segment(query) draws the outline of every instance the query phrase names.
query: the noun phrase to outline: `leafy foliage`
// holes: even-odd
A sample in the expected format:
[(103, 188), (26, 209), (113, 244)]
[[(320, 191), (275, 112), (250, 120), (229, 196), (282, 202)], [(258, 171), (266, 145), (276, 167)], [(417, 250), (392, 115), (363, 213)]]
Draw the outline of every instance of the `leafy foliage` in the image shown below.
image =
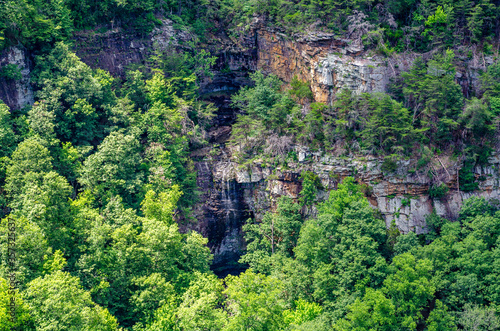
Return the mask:
[(247, 253), (241, 258), (241, 262), (247, 263), (256, 271), (263, 273), (269, 273), (273, 264), (274, 254), (278, 254), (285, 257), (289, 257), (293, 255), (293, 249), (297, 244), (300, 228), (303, 221), (300, 212), (300, 206), (287, 197), (281, 197), (277, 203), (276, 211), (273, 213), (266, 213), (261, 223), (248, 223), (243, 226), (243, 229), (246, 233), (245, 238), (247, 242)]
[(28, 305), (31, 319), (36, 326), (37, 330), (45, 330), (76, 329), (80, 327), (90, 330), (118, 330), (118, 325), (116, 320), (107, 310), (93, 303), (89, 293), (84, 291), (80, 286), (78, 278), (72, 276), (67, 272), (57, 271), (42, 278), (38, 278), (29, 283), (26, 291), (23, 295), (25, 301)]
[[(433, 177), (429, 197), (443, 199), (450, 189), (434, 168), (442, 152), (459, 156), (458, 187), (464, 193), (479, 189), (478, 167), (487, 163), (495, 147), (500, 111), (500, 66), (494, 63), (483, 71), (476, 95), (464, 94), (457, 80), (457, 58), (494, 54), (498, 32), (498, 1), (342, 0), (275, 0), (147, 1), (4, 0), (0, 5), (0, 50), (13, 46), (27, 49), (33, 64), (31, 77), (37, 102), (20, 111), (0, 103), (0, 273), (0, 330), (161, 330), (424, 330), (497, 329), (500, 300), (500, 213), (496, 203), (473, 197), (464, 203), (456, 223), (432, 214), (427, 218), (428, 234), (400, 233), (395, 224), (389, 229), (364, 196), (368, 189), (353, 178), (335, 179), (336, 190), (324, 192), (320, 179), (307, 165), (330, 150), (341, 156), (373, 155), (380, 158), (383, 173), (395, 173), (404, 159), (417, 154), (416, 175)], [(190, 209), (198, 198), (195, 166), (192, 157), (207, 147), (217, 108), (199, 98), (199, 85), (210, 81), (213, 69), (220, 64), (209, 52), (221, 26), (233, 42), (247, 36), (256, 23), (303, 35), (307, 29), (334, 33), (336, 38), (352, 40), (351, 46), (387, 56), (404, 51), (428, 52), (391, 83), (390, 93), (356, 94), (347, 89), (337, 91), (331, 104), (316, 103), (310, 83), (295, 75), (286, 86), (276, 75), (250, 74), (253, 83), (231, 97), (238, 114), (228, 143), (233, 157), (244, 164), (258, 158), (283, 171), (292, 164), (301, 168), (301, 190), (295, 198), (273, 196), (273, 207), (259, 220), (249, 219), (242, 229), (248, 246), (240, 261), (252, 267), (240, 275), (219, 279), (209, 270), (212, 257), (205, 237), (189, 228), (198, 228)], [(88, 34), (119, 28), (144, 39), (161, 22), (160, 17), (170, 19), (176, 29), (195, 41), (155, 50), (151, 57), (119, 77), (85, 65), (71, 49), (72, 31), (89, 28)], [(24, 77), (15, 63), (0, 67), (0, 78), (9, 85)], [(16, 252), (15, 271), (9, 263), (9, 242), (13, 231), (9, 223), (15, 222)], [(16, 321), (10, 322), (8, 309), (13, 295), (16, 301)], [(11, 271), (17, 280), (17, 290), (9, 291)], [(303, 146), (309, 156), (298, 155)]]
[(132, 202), (132, 196), (140, 192), (141, 180), (144, 175), (139, 170), (138, 172), (141, 159), (139, 152), (140, 147), (138, 139), (133, 135), (125, 135), (118, 132), (114, 132), (104, 139), (97, 152), (93, 154), (84, 162), (79, 181), (85, 188), (94, 191), (97, 196), (104, 201), (115, 195), (120, 195), (125, 198), (127, 202)]

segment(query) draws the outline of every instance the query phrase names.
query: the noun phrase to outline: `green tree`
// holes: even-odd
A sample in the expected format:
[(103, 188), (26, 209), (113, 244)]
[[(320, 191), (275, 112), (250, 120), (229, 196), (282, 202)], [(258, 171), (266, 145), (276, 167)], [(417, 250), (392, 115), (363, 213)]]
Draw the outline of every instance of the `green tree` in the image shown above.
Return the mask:
[[(25, 303), (20, 294), (16, 289), (13, 296), (9, 290), (9, 284), (7, 280), (1, 277), (0, 278), (0, 331), (9, 331), (13, 330), (17, 328), (24, 328), (28, 329), (30, 325), (30, 316), (27, 304)], [(14, 298), (15, 302), (14, 311), (15, 315), (14, 324), (11, 320), (11, 313), (10, 309), (11, 305), (11, 298)]]
[(82, 170), (84, 158), (84, 156), (90, 152), (92, 148), (91, 146), (74, 146), (69, 142), (63, 142), (60, 147), (57, 148), (54, 154), (56, 154), (56, 158), (54, 161), (54, 165), (58, 172), (67, 179), (70, 184), (76, 188), (78, 176)]
[(83, 99), (77, 99), (73, 105), (63, 113), (61, 117), (62, 123), (59, 123), (59, 132), (62, 139), (68, 140), (76, 144), (90, 144), (96, 135), (98, 115), (92, 105)]
[(283, 289), (282, 283), (279, 280), (272, 277), (254, 273), (251, 269), (237, 276), (228, 276), (225, 281), (226, 287), (224, 292), (228, 297), (227, 306), (230, 316), (228, 323), (223, 330), (280, 330), (283, 325), (283, 318), (282, 313), (285, 303), (281, 297)]
[(450, 330), (457, 330), (455, 322), (455, 318), (448, 310), (447, 306), (444, 305), (440, 300), (436, 300), (435, 307), (430, 313), (426, 321), (426, 324), (429, 331)]
[(6, 180), (5, 189), (9, 194), (13, 198), (17, 197), (21, 191), (29, 182), (26, 177), (34, 174), (39, 176), (49, 172), (52, 170), (52, 158), (48, 149), (44, 144), (45, 142), (38, 137), (34, 136), (25, 140), (19, 144), (11, 156), (11, 160), (6, 170)]
[(414, 256), (409, 253), (405, 253), (394, 258), (389, 270), (389, 274), (384, 281), (384, 286), (382, 290), (392, 301), (395, 306), (395, 315), (397, 319), (397, 324), (412, 329), (416, 329), (417, 323), (422, 317), (421, 311), (425, 308), (433, 297), (436, 289), (432, 284), (431, 275), (433, 267), (430, 260), (417, 260)]
[[(169, 189), (172, 185), (172, 183), (181, 182), (183, 180), (177, 180), (177, 172), (171, 157), (171, 153), (163, 148), (163, 146), (155, 144), (152, 144), (145, 152), (144, 158), (149, 167), (148, 183), (146, 186), (148, 190), (159, 192)], [(183, 165), (176, 162), (175, 165)]]
[(360, 110), (356, 103), (356, 98), (353, 94), (351, 90), (347, 89), (343, 89), (336, 95), (336, 99), (334, 105), (333, 105), (335, 113), (335, 132), (341, 136), (349, 140), (353, 139), (355, 136), (355, 130), (359, 128), (359, 117), (367, 117), (367, 114), (360, 114), (359, 110)]
[(314, 297), (321, 302), (336, 302), (340, 297), (353, 293), (357, 283), (365, 279), (369, 282), (379, 283), (378, 269), (386, 263), (381, 253), (385, 240), (385, 225), (383, 220), (375, 218), (367, 200), (363, 195), (358, 185), (349, 176), (335, 191), (331, 191), (328, 200), (318, 206), (318, 218), (307, 220), (302, 227), (297, 246), (294, 250), (297, 260), (314, 270), (312, 275), (313, 279)]
[(148, 191), (144, 199), (141, 204), (142, 206), (142, 210), (146, 218), (155, 219), (167, 225), (172, 225), (174, 221), (173, 217), (177, 204), (182, 193), (177, 185), (173, 185), (169, 191), (159, 193), (158, 195), (153, 191)]
[(393, 100), (387, 95), (379, 95), (371, 98), (371, 109), (370, 114), (366, 121), (364, 128), (360, 133), (364, 145), (371, 149), (385, 153), (396, 154), (403, 154), (411, 149), (411, 143), (417, 139), (417, 135), (415, 130), (412, 125), (410, 115), (407, 109), (403, 108), (401, 104)]
[(136, 109), (146, 109), (148, 101), (146, 85), (145, 79), (145, 75), (139, 70), (127, 70), (125, 73), (126, 79), (121, 90), (123, 94), (126, 94), (126, 97), (129, 98), (134, 105)]
[(150, 275), (131, 278), (131, 284), (135, 285), (136, 287), (135, 291), (130, 298), (131, 307), (135, 315), (131, 322), (145, 320), (154, 311), (165, 304), (171, 297), (176, 295), (172, 283), (166, 281), (162, 275), (158, 273), (151, 273)]
[(349, 312), (346, 316), (346, 320), (338, 322), (337, 327), (341, 329), (364, 330), (370, 329), (383, 330), (396, 330), (402, 328), (409, 330), (415, 330), (422, 317), (421, 311), (428, 306), (429, 302), (433, 297), (436, 288), (431, 285), (431, 277), (432, 265), (430, 260), (418, 260), (409, 252), (395, 257), (381, 289), (377, 290), (367, 288), (362, 299), (358, 298), (349, 308)]
[(138, 218), (132, 209), (125, 209), (115, 202), (107, 207), (103, 217), (88, 207), (81, 201), (84, 214), (77, 217), (85, 217), (91, 212), (94, 216), (88, 220), (89, 225), (85, 227), (86, 237), (84, 251), (76, 263), (83, 285), (93, 293), (96, 302), (108, 308), (123, 326), (130, 326), (139, 321), (143, 321), (156, 310), (169, 302), (171, 296), (181, 293), (189, 286), (195, 271), (208, 272), (211, 259), (210, 250), (206, 247), (207, 239), (196, 233), (180, 234), (178, 224), (172, 221), (175, 203), (179, 198), (178, 189), (174, 187), (171, 192), (161, 193), (158, 199), (154, 193), (148, 193), (143, 208), (146, 218)]
[(186, 292), (182, 295), (181, 302), (177, 310), (178, 326), (180, 330), (191, 330), (195, 331), (212, 330), (222, 330), (227, 322), (227, 312), (220, 308), (224, 302), (223, 291), (223, 286), (222, 281), (218, 279), (215, 275), (196, 273), (194, 278)]
[(500, 81), (499, 77), (500, 69), (500, 64), (493, 64), (487, 68), (486, 72), (481, 75), (480, 80), (481, 89), (484, 94), (486, 98), (498, 97), (500, 94)]
[(102, 129), (98, 124), (98, 120), (102, 119), (104, 113), (102, 109), (95, 109), (96, 106), (115, 103), (114, 93), (110, 90), (111, 76), (99, 70), (94, 74), (89, 66), (85, 64), (63, 43), (58, 43), (47, 55), (41, 55), (36, 58), (36, 66), (34, 72), (34, 81), (38, 90), (36, 95), (45, 109), (55, 115), (55, 131), (58, 138), (66, 141), (70, 141), (75, 145), (83, 145), (92, 143), (95, 138), (102, 138)]
[(311, 207), (316, 200), (316, 196), (318, 192), (318, 189), (322, 189), (323, 187), (319, 178), (317, 175), (310, 171), (305, 171), (301, 174), (302, 184), (302, 189), (299, 195), (300, 195), (299, 201), (302, 205)]
[(394, 330), (397, 326), (396, 314), (396, 309), (392, 301), (384, 295), (382, 291), (369, 288), (367, 288), (363, 299), (357, 299), (349, 308), (349, 312), (346, 316), (346, 320), (338, 321), (336, 327), (340, 330), (348, 329), (351, 330)]
[(302, 217), (300, 213), (300, 206), (288, 197), (280, 197), (277, 202), (276, 211), (266, 213), (261, 222), (248, 223), (243, 226), (243, 231), (245, 231), (245, 239), (247, 242), (247, 253), (241, 257), (240, 262), (249, 264), (254, 270), (264, 273), (268, 273), (272, 270), (273, 254), (279, 254), (288, 257), (293, 256), (293, 249), (296, 245), (302, 223)]
[(140, 121), (140, 113), (136, 111), (134, 102), (129, 98), (129, 94), (123, 98), (116, 99), (116, 104), (113, 106), (107, 107), (107, 117), (110, 124), (106, 130), (110, 132), (118, 130), (124, 130), (129, 131), (136, 126), (138, 126)]
[(497, 294), (499, 281), (497, 262), (497, 249), (499, 234), (497, 207), (489, 203), (485, 199), (473, 198), (465, 201), (460, 214), (461, 223), (441, 222), (439, 236), (431, 243), (413, 252), (420, 257), (431, 260), (437, 276), (434, 282), (440, 298), (443, 303), (452, 310), (457, 311), (462, 310), (465, 304), (480, 305), (485, 305), (490, 302), (496, 303), (500, 298)]
[(284, 324), (296, 327), (313, 320), (320, 315), (322, 311), (322, 307), (316, 303), (311, 303), (306, 301), (302, 299), (300, 299), (295, 302), (296, 310), (283, 310)]
[(82, 289), (77, 277), (73, 277), (67, 272), (57, 271), (42, 278), (38, 278), (30, 282), (25, 292), (23, 292), (23, 299), (29, 307), (29, 312), (35, 325), (35, 330), (80, 330), (83, 328), (87, 330), (118, 330), (118, 325), (116, 320), (107, 310), (93, 303), (90, 294)]
[(463, 105), (463, 97), (460, 85), (455, 82), (455, 69), (453, 65), (454, 54), (452, 50), (448, 50), (442, 54), (438, 54), (426, 64), (420, 59), (417, 60), (411, 70), (407, 73), (402, 73), (403, 83), (402, 89), (406, 105), (412, 108), (413, 112), (413, 121), (416, 125), (416, 127), (426, 131), (426, 135), (431, 143), (436, 144), (443, 145), (451, 140), (453, 131), (458, 125), (457, 120)]
[[(148, 97), (151, 103), (150, 107), (146, 113), (142, 116), (142, 128), (147, 134), (150, 149), (155, 151), (153, 157), (152, 170), (156, 170), (158, 166), (164, 168), (168, 165), (171, 169), (173, 176), (170, 178), (174, 184), (178, 184), (183, 192), (183, 196), (180, 200), (179, 204), (181, 208), (186, 208), (192, 204), (197, 199), (196, 188), (196, 175), (191, 162), (188, 156), (188, 136), (193, 135), (193, 131), (187, 128), (194, 126), (187, 113), (193, 103), (180, 98), (185, 90), (186, 86), (176, 86), (171, 80), (167, 80), (161, 73), (157, 72), (152, 79), (147, 82)], [(162, 189), (162, 185), (157, 181), (155, 184), (160, 185), (154, 189)], [(164, 151), (168, 152), (168, 155), (164, 153)]]
[[(23, 217), (16, 217), (10, 214), (0, 222), (0, 255), (1, 259), (0, 266), (0, 277), (9, 278), (9, 273), (14, 272), (18, 284), (18, 288), (24, 288), (28, 282), (42, 275), (44, 259), (51, 253), (52, 249), (50, 248), (44, 233), (40, 227), (36, 223), (29, 221)], [(15, 266), (15, 272), (9, 267), (8, 252), (8, 239), (9, 235), (8, 226), (9, 218), (15, 225), (15, 249), (16, 253)]]
[(443, 46), (452, 46), (454, 40), (451, 32), (453, 29), (455, 24), (453, 19), (454, 13), (453, 14), (454, 8), (451, 6), (446, 4), (443, 6), (439, 5), (436, 9), (434, 14), (429, 16), (425, 22), (426, 29), (422, 34), (423, 36), (428, 38), (431, 42), (432, 46), (436, 47)]
[(472, 98), (467, 104), (464, 111), (460, 117), (460, 121), (470, 133), (472, 137), (480, 143), (482, 139), (491, 136), (494, 132), (496, 125), (494, 118), (494, 114), (490, 110), (487, 104), (476, 98)]
[(325, 121), (323, 113), (327, 107), (324, 104), (315, 102), (310, 105), (310, 110), (304, 117), (303, 121), (297, 120), (294, 124), (298, 128), (296, 130), (298, 131), (297, 138), (301, 142), (312, 145), (314, 147), (319, 147), (323, 145), (326, 136), (325, 131), (326, 131), (324, 127), (326, 121)]
[(140, 169), (141, 157), (140, 153), (141, 147), (137, 138), (132, 134), (126, 135), (119, 132), (112, 132), (99, 146), (97, 152), (89, 156), (84, 162), (78, 181), (82, 184), (84, 188), (92, 191), (100, 200), (103, 203), (113, 196), (118, 195), (122, 196), (126, 202), (133, 205), (137, 201), (135, 197), (140, 191), (140, 189), (143, 184), (144, 172)]
[(48, 105), (43, 101), (41, 102), (36, 102), (33, 106), (28, 113), (27, 121), (29, 125), (30, 132), (32, 135), (36, 135), (46, 141), (51, 145), (56, 143), (56, 138), (55, 129), (56, 125), (55, 120), (55, 114), (48, 110)]
[(70, 207), (68, 201), (72, 190), (65, 178), (52, 171), (44, 174), (29, 173), (24, 177), (28, 182), (12, 200), (10, 205), (12, 209), (12, 213), (24, 217), (40, 226), (47, 237), (49, 243), (54, 249), (58, 249), (68, 254), (73, 248), (71, 238), (71, 219), (69, 211)]
[(16, 137), (13, 130), (12, 122), (11, 117), (8, 106), (1, 102), (0, 103), (0, 157), (9, 156), (14, 150), (14, 145), (16, 141)]
[(296, 104), (287, 94), (279, 92), (282, 84), (277, 76), (273, 75), (264, 76), (264, 74), (259, 71), (251, 75), (251, 79), (255, 82), (255, 87), (241, 89), (237, 95), (233, 96), (233, 104), (242, 110), (244, 114), (238, 116), (237, 124), (242, 121), (252, 124), (255, 120), (256, 127), (251, 126), (248, 135), (255, 137), (260, 133), (255, 130), (260, 124), (267, 130), (272, 130), (280, 134), (285, 130), (283, 123), (287, 123), (287, 117), (291, 116), (297, 111)]
[(70, 12), (63, 1), (57, 0), (41, 1), (37, 0), (31, 1), (24, 0), (18, 1), (13, 1), (9, 0), (4, 2), (0, 8), (0, 31), (2, 31), (2, 41), (0, 45), (2, 48), (10, 44), (17, 44), (19, 41), (31, 50), (47, 49), (56, 41), (64, 40), (70, 37), (73, 26), (70, 16)]
[(411, 252), (413, 249), (417, 249), (419, 247), (419, 243), (417, 235), (413, 232), (409, 232), (409, 233), (404, 235), (400, 235), (396, 238), (396, 242), (394, 246), (394, 251), (396, 255), (402, 254), (407, 252)]
[(309, 101), (314, 99), (314, 96), (308, 83), (304, 81), (299, 80), (297, 76), (294, 76), (291, 81), (290, 84), (291, 89), (289, 91), (290, 94), (294, 96), (300, 100), (304, 100), (304, 99)]

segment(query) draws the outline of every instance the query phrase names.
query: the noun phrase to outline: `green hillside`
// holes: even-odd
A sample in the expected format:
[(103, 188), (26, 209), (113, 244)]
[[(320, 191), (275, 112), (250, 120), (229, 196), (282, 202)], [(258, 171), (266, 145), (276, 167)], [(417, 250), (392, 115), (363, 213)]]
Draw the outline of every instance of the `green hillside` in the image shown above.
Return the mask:
[[(500, 0), (383, 0), (157, 0), (132, 1), (122, 0), (4, 0), (0, 4), (0, 94), (20, 98), (23, 86), (33, 91), (34, 103), (8, 107), (9, 100), (0, 101), (0, 330), (129, 330), (134, 331), (193, 330), (500, 330), (500, 204), (495, 195), (500, 184), (490, 160), (498, 154), (500, 114)], [(257, 61), (244, 71), (224, 57), (236, 49), (249, 58), (258, 57), (248, 49), (250, 41), (258, 45), (257, 25), (292, 44), (309, 36), (326, 52), (332, 39), (359, 50), (348, 55), (361, 59), (376, 57), (390, 67), (392, 58), (408, 59), (408, 70), (395, 67), (384, 91), (360, 93), (348, 88), (331, 89), (331, 102), (319, 102), (313, 82), (296, 75), (289, 81), (280, 80), (280, 73), (261, 70)], [(425, 230), (403, 231), (374, 207), (374, 183), (364, 183), (356, 171), (330, 175), (336, 189), (326, 188), (317, 173), (296, 166), (308, 161), (313, 169), (319, 159), (298, 156), (297, 145), (319, 155), (365, 161), (369, 157), (378, 159), (383, 176), (426, 176), (424, 195), (428, 201), (452, 201), (451, 190), (468, 199), (452, 205), (449, 218), (436, 210), (425, 216)], [(256, 164), (277, 178), (276, 170), (301, 169), (295, 178), (283, 180), (287, 193), (297, 189), (296, 196), (262, 192), (251, 198), (272, 197), (268, 208), (242, 207), (244, 184), (219, 190), (201, 187), (211, 178), (201, 176), (199, 164), (222, 161), (250, 170)], [(76, 55), (85, 47), (100, 55), (108, 45), (84, 42), (95, 36), (137, 40), (151, 46), (144, 51), (117, 45), (139, 53), (127, 66), (86, 61)], [(241, 237), (245, 250), (231, 261), (213, 263), (221, 244), (231, 229)], [(200, 205), (208, 213), (240, 222), (229, 229), (201, 222)], [(172, 33), (161, 48), (152, 36), (157, 31)], [(208, 203), (204, 192), (209, 191), (220, 199), (217, 205)], [(402, 161), (410, 164), (408, 174), (398, 173)], [(398, 210), (413, 204), (408, 192)], [(13, 54), (26, 54), (25, 68)], [(464, 79), (465, 63), (475, 70)], [(113, 74), (105, 70), (111, 65), (124, 74)], [(450, 175), (444, 157), (458, 172)]]

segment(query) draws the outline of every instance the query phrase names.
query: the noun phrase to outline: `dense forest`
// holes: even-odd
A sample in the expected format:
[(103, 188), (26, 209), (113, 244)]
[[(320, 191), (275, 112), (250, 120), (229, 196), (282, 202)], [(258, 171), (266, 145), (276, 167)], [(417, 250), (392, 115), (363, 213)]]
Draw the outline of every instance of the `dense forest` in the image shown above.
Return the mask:
[[(387, 57), (408, 51), (419, 55), (409, 70), (391, 80), (386, 92), (357, 94), (347, 89), (338, 90), (331, 104), (316, 102), (309, 82), (294, 78), (287, 84), (274, 75), (256, 71), (249, 74), (250, 84), (232, 95), (232, 105), (238, 112), (227, 144), (235, 161), (244, 166), (258, 159), (272, 166), (285, 166), (298, 158), (293, 146), (300, 145), (329, 154), (342, 149), (344, 155), (380, 157), (383, 172), (395, 172), (400, 160), (417, 159), (414, 170), (434, 179), (427, 195), (439, 200), (451, 189), (435, 173), (431, 159), (447, 152), (461, 166), (457, 184), (462, 192), (475, 192), (482, 178), (473, 175), (473, 168), (485, 164), (497, 148), (500, 119), (500, 0), (267, 0), (146, 0), (142, 1), (110, 0), (7, 0), (0, 2), (0, 50), (19, 47), (30, 53), (34, 104), (15, 110), (0, 102), (0, 330), (134, 330), (500, 330), (500, 201), (471, 196), (460, 208), (458, 220), (448, 220), (434, 213), (426, 216), (427, 232), (402, 234), (394, 224), (388, 228), (380, 213), (369, 204), (371, 188), (352, 177), (339, 178), (337, 188), (326, 193), (316, 173), (305, 171), (301, 174), (299, 199), (281, 195), (262, 219), (249, 218), (242, 227), (247, 249), (238, 262), (243, 271), (225, 277), (213, 272), (208, 240), (185, 224), (197, 224), (192, 209), (200, 199), (192, 152), (210, 146), (208, 134), (219, 109), (200, 94), (201, 81), (210, 77), (217, 58), (206, 45), (220, 33), (237, 42), (256, 18), (263, 17), (266, 25), (293, 39), (312, 32), (328, 33)], [(177, 29), (188, 31), (193, 38), (188, 45), (157, 50), (144, 63), (128, 66), (123, 77), (87, 65), (75, 54), (73, 34), (83, 31), (108, 31), (117, 27), (143, 37), (162, 24), (163, 17), (171, 20)], [(471, 49), (495, 60), (478, 75), (479, 86), (476, 92), (465, 91), (456, 80), (458, 60), (473, 57)], [(0, 66), (0, 78), (9, 83), (21, 80), (21, 71), (14, 63)]]

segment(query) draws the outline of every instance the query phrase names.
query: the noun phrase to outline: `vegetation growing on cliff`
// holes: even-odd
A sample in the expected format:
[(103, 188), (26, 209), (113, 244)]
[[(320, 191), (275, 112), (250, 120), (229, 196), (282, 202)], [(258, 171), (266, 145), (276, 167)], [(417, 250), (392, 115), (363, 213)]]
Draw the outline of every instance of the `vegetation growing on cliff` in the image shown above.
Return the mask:
[(167, 17), (180, 26), (185, 26), (206, 41), (207, 33), (215, 33), (221, 24), (227, 26), (231, 36), (245, 35), (256, 16), (266, 17), (270, 25), (277, 26), (290, 33), (321, 30), (352, 39), (355, 43), (377, 48), (383, 54), (408, 50), (427, 51), (437, 47), (444, 48), (462, 45), (480, 44), (486, 52), (493, 52), (493, 41), (497, 39), (499, 32), (499, 3), (495, 0), (462, 0), (454, 2), (443, 0), (388, 0), (384, 1), (364, 0), (349, 1), (345, 0), (279, 0), (267, 1), (245, 0), (180, 0), (158, 1), (149, 0), (133, 2), (109, 0), (97, 1), (52, 0), (48, 1), (30, 0), (6, 0), (0, 6), (0, 48), (20, 42), (26, 47), (37, 50), (44, 49), (54, 41), (69, 40), (73, 30), (90, 29), (99, 26), (104, 29), (121, 27), (143, 34), (151, 32), (153, 28), (161, 23), (160, 18)]
[[(474, 166), (486, 164), (496, 143), (495, 136), (499, 122), (497, 103), (499, 96), (496, 72), (500, 66), (494, 63), (480, 77), (482, 94), (465, 99), (459, 84), (455, 81), (454, 53), (451, 49), (441, 52), (437, 52), (428, 62), (419, 57), (409, 71), (404, 73), (390, 84), (388, 93), (366, 93), (356, 95), (346, 88), (338, 92), (334, 103), (330, 105), (313, 102), (307, 97), (298, 97), (311, 90), (304, 87), (305, 82), (292, 84), (288, 90), (281, 88), (277, 77), (272, 75), (265, 77), (259, 72), (251, 76), (255, 83), (254, 87), (241, 90), (233, 99), (242, 112), (237, 118), (230, 142), (235, 146), (241, 163), (258, 155), (265, 157), (281, 158), (283, 163), (294, 144), (301, 144), (316, 150), (331, 151), (345, 150), (348, 154), (384, 156), (386, 161), (382, 166), (382, 171), (391, 172), (395, 170), (397, 160), (411, 156), (421, 155), (415, 170), (422, 173), (434, 171), (429, 163), (433, 155), (445, 151), (450, 154), (458, 155), (463, 166), (460, 172), (460, 187), (465, 191), (472, 191), (478, 187), (477, 180), (471, 172)], [(436, 180), (433, 187), (440, 187), (444, 184)]]
[[(305, 33), (307, 26), (350, 39), (353, 46), (370, 48), (386, 55), (403, 51), (433, 52), (416, 60), (410, 70), (393, 79), (389, 93), (355, 94), (348, 90), (337, 91), (334, 104), (316, 103), (308, 82), (293, 78), (288, 88), (275, 76), (258, 71), (249, 75), (254, 85), (243, 88), (231, 98), (238, 113), (229, 141), (235, 159), (244, 165), (259, 157), (276, 165), (299, 161), (294, 146), (303, 145), (318, 151), (344, 151), (344, 155), (375, 155), (384, 160), (380, 169), (387, 173), (397, 170), (397, 161), (415, 154), (419, 159), (415, 170), (433, 178), (431, 159), (443, 152), (456, 155), (463, 166), (458, 174), (460, 190), (468, 193), (480, 187), (472, 169), (487, 162), (497, 141), (500, 106), (500, 66), (497, 59), (481, 75), (478, 95), (464, 95), (456, 79), (456, 59), (462, 45), (498, 56), (499, 1), (341, 0), (235, 0), (141, 1), (5, 0), (0, 5), (0, 50), (13, 45), (29, 50), (33, 67), (31, 78), (37, 102), (23, 109), (10, 109), (0, 101), (0, 330), (213, 330), (495, 330), (500, 328), (500, 214), (498, 202), (473, 197), (465, 202), (455, 223), (431, 214), (428, 218), (428, 234), (400, 234), (395, 225), (388, 230), (384, 221), (368, 204), (369, 187), (347, 177), (320, 203), (321, 180), (314, 172), (304, 171), (299, 178), (302, 188), (296, 199), (281, 196), (261, 220), (251, 219), (242, 227), (248, 248), (239, 261), (250, 269), (220, 280), (211, 270), (212, 255), (203, 236), (185, 225), (196, 221), (191, 210), (199, 196), (191, 152), (206, 147), (217, 108), (199, 98), (200, 81), (207, 80), (217, 59), (199, 45), (224, 26), (232, 41), (248, 32), (254, 20), (289, 33)], [(102, 32), (119, 27), (142, 37), (161, 24), (161, 17), (172, 20), (175, 26), (196, 34), (192, 42), (157, 52), (143, 64), (126, 70), (124, 79), (86, 65), (70, 48), (74, 30), (89, 29)], [(10, 64), (0, 68), (0, 79), (15, 81), (23, 78), (18, 66)], [(450, 187), (434, 178), (428, 194), (433, 199), (444, 198)], [(15, 258), (11, 253), (15, 238)]]

